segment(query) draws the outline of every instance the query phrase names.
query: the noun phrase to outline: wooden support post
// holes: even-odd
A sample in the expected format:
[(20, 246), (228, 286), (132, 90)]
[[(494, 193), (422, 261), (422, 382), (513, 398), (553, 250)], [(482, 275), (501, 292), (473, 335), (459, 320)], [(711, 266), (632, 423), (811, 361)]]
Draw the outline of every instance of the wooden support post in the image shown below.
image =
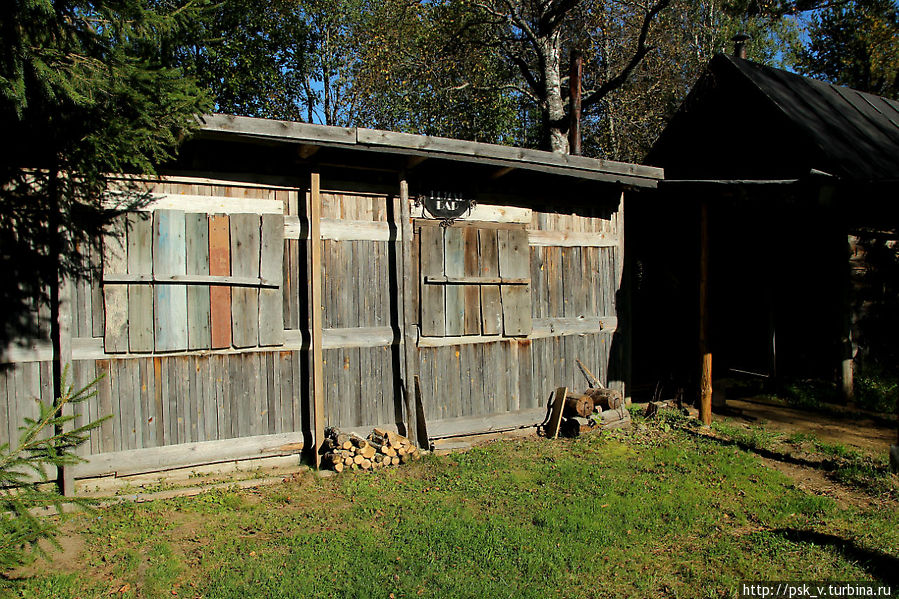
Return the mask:
[(412, 301), (415, 295), (413, 287), (417, 280), (413, 275), (412, 252), (413, 232), (409, 202), (409, 188), (405, 173), (400, 175), (400, 216), (402, 269), (401, 292), (402, 304), (401, 308), (404, 351), (404, 367), (405, 373), (403, 384), (405, 423), (407, 436), (417, 444), (427, 443), (427, 439), (419, 439), (414, 396), (414, 381), (419, 372), (416, 332), (416, 307)]
[[(71, 329), (72, 319), (70, 302), (71, 294), (71, 283), (64, 267), (65, 256), (70, 251), (69, 234), (66, 228), (67, 218), (58, 172), (54, 169), (51, 174), (50, 193), (53, 202), (50, 215), (51, 229), (54, 233), (50, 249), (55, 261), (53, 276), (55, 280), (48, 281), (50, 288), (51, 344), (53, 352), (53, 394), (54, 402), (65, 396), (67, 384), (71, 379), (71, 372), (66, 378), (64, 374), (72, 361)], [(72, 466), (59, 466), (57, 474), (57, 483), (60, 493), (69, 497), (75, 495), (73, 470)], [(74, 407), (67, 403), (60, 412), (64, 416), (74, 416)], [(71, 419), (55, 432), (60, 433), (73, 430), (74, 423)]]
[(581, 155), (582, 151), (581, 146), (581, 133), (580, 129), (581, 123), (582, 94), (583, 57), (581, 52), (577, 49), (572, 49), (570, 56), (569, 79), (569, 151), (570, 155)]
[(711, 425), (712, 391), (712, 357), (709, 340), (709, 329), (710, 325), (708, 284), (709, 276), (709, 241), (708, 200), (702, 199), (700, 207), (700, 253), (699, 276), (699, 350), (701, 363), (700, 384), (700, 398), (699, 413), (702, 423), (706, 426)]
[(324, 441), (324, 426), (325, 422), (322, 335), (322, 254), (320, 220), (321, 222), (321, 212), (320, 173), (314, 171), (311, 176), (309, 224), (310, 246), (310, 273), (311, 303), (310, 307), (311, 325), (312, 374), (313, 390), (312, 396), (313, 404), (313, 425), (314, 433), (313, 440), (314, 464), (317, 469), (321, 461), (321, 447)]

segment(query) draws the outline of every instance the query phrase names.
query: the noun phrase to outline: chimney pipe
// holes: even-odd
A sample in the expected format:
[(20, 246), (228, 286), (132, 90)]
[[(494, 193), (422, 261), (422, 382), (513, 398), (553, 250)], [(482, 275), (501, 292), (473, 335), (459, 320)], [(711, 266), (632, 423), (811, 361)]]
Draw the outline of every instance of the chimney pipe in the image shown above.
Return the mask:
[(733, 37), (731, 41), (734, 43), (733, 56), (737, 58), (744, 59), (747, 57), (746, 50), (746, 43), (753, 38), (744, 32), (740, 32)]

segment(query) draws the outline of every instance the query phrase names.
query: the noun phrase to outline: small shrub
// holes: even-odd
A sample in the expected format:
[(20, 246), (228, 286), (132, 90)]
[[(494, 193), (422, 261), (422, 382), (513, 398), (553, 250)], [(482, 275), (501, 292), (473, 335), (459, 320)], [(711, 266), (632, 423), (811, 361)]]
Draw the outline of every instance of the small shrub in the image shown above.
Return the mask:
[(64, 395), (51, 404), (39, 403), (39, 415), (37, 419), (25, 418), (17, 445), (12, 448), (8, 442), (0, 447), (0, 570), (6, 570), (21, 565), (34, 553), (43, 553), (39, 541), (46, 541), (58, 548), (55, 538), (58, 523), (48, 518), (41, 518), (32, 512), (38, 508), (54, 508), (61, 514), (66, 503), (86, 507), (86, 501), (63, 496), (57, 492), (48, 475), (61, 466), (72, 465), (83, 460), (74, 453), (75, 448), (88, 439), (90, 431), (98, 427), (105, 418), (65, 431), (74, 419), (73, 415), (63, 415), (63, 406), (85, 401), (97, 393), (93, 389), (98, 379), (78, 391), (65, 383), (67, 368), (63, 374)]

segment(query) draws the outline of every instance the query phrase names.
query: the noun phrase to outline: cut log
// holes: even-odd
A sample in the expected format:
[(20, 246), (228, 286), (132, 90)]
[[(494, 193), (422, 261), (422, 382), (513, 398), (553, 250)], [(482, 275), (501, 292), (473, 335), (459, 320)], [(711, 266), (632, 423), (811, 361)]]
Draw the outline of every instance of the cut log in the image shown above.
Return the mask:
[(360, 466), (365, 459), (362, 455), (358, 454), (353, 457), (353, 463)]
[(376, 453), (375, 448), (371, 445), (367, 445), (364, 447), (359, 449), (361, 455), (365, 458), (370, 460)]
[(391, 460), (392, 465), (394, 465), (395, 466), (400, 464), (400, 457), (396, 456), (398, 457), (392, 457)]
[(340, 433), (342, 434), (337, 434), (334, 438), (334, 440), (339, 447), (346, 448), (344, 447), (349, 441), (349, 436), (346, 434)]
[(344, 469), (344, 464), (341, 462), (337, 462), (332, 465), (332, 467), (334, 471), (339, 473), (343, 471)]
[(368, 459), (364, 459), (360, 465), (364, 470), (370, 470), (372, 467), (372, 462)]
[(602, 414), (602, 423), (603, 425), (621, 420), (630, 420), (630, 414), (628, 410), (622, 407), (617, 409), (604, 411)]
[(577, 417), (587, 418), (594, 412), (594, 401), (586, 395), (573, 395), (569, 394), (565, 399), (565, 404), (563, 410), (563, 416), (568, 418)]
[(603, 410), (609, 410), (616, 409), (622, 406), (624, 401), (620, 391), (613, 389), (601, 389), (597, 388), (586, 390), (585, 395), (593, 400), (594, 406), (599, 406)]
[(354, 456), (352, 457), (346, 457), (343, 462), (345, 466), (350, 466), (354, 464)]

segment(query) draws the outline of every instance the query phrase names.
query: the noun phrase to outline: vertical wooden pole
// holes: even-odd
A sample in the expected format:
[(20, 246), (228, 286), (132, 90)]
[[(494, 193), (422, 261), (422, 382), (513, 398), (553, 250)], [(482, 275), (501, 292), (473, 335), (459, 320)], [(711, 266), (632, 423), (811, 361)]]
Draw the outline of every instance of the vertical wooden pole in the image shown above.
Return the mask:
[[(69, 233), (66, 227), (66, 208), (57, 170), (53, 168), (49, 185), (49, 190), (52, 201), (50, 217), (51, 230), (54, 234), (50, 249), (55, 262), (52, 275), (52, 280), (48, 281), (50, 288), (51, 335), (54, 401), (58, 401), (65, 396), (66, 390), (65, 369), (72, 363), (71, 330), (72, 319), (70, 302), (71, 294), (71, 284), (64, 265), (65, 258), (69, 251)], [(73, 469), (69, 466), (59, 466), (57, 474), (57, 484), (61, 493), (65, 496), (75, 495)], [(74, 408), (70, 402), (64, 406), (61, 413), (64, 416), (74, 416)], [(75, 427), (71, 420), (55, 431), (59, 433), (69, 431)]]
[(581, 52), (576, 49), (572, 49), (570, 57), (569, 78), (569, 153), (572, 155), (581, 155), (582, 151), (581, 144), (581, 134), (580, 130), (581, 120), (582, 92), (583, 58)]
[(416, 307), (413, 302), (415, 295), (412, 285), (418, 283), (413, 278), (412, 250), (413, 232), (409, 199), (409, 188), (405, 173), (400, 174), (400, 202), (402, 273), (401, 290), (403, 303), (401, 308), (403, 332), (405, 377), (403, 383), (405, 422), (407, 435), (420, 446), (424, 447), (428, 443), (427, 439), (419, 438), (417, 411), (414, 401), (415, 396), (414, 381), (418, 374), (419, 369), (416, 332)]
[(311, 325), (312, 374), (313, 390), (312, 396), (313, 404), (313, 422), (314, 464), (317, 469), (320, 465), (321, 457), (320, 450), (324, 441), (324, 425), (325, 421), (324, 404), (323, 358), (322, 341), (322, 253), (320, 224), (321, 214), (320, 174), (314, 171), (311, 176), (309, 222), (310, 238), (310, 273), (311, 303), (310, 307)]
[(709, 276), (709, 241), (708, 200), (702, 199), (700, 207), (700, 254), (699, 277), (699, 345), (701, 365), (700, 382), (700, 398), (699, 413), (701, 421), (707, 426), (711, 425), (712, 392), (712, 357), (709, 340), (709, 329), (710, 325), (708, 284)]

